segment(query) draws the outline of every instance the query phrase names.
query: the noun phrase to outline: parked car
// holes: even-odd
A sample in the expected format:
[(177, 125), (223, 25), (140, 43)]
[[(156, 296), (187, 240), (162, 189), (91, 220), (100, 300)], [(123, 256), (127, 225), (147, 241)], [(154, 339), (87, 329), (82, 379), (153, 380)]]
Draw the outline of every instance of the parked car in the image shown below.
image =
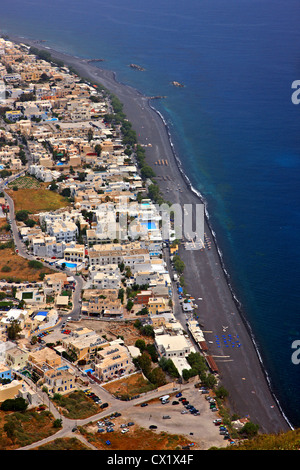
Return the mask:
[(104, 403), (100, 405), (100, 408), (103, 409), (109, 406), (108, 403)]
[(130, 422), (126, 424), (128, 425), (126, 426), (132, 426), (136, 423), (132, 422)]
[(157, 426), (155, 425), (151, 425), (150, 424), (149, 429), (157, 429)]
[(148, 403), (143, 403), (139, 406), (144, 407), (148, 406)]
[(163, 418), (164, 419), (170, 419), (172, 418), (168, 415), (164, 415)]
[(176, 393), (176, 398), (182, 397), (182, 393), (178, 393), (177, 395)]

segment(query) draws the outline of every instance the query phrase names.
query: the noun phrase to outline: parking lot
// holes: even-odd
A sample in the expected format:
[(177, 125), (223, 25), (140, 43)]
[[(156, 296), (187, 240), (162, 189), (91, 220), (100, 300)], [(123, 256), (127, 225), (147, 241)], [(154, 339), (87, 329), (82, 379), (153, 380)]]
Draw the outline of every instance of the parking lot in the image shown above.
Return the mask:
[[(165, 432), (178, 435), (183, 435), (195, 442), (195, 449), (208, 449), (214, 446), (221, 447), (229, 445), (229, 441), (224, 439), (224, 433), (220, 434), (219, 426), (216, 426), (213, 421), (219, 417), (216, 411), (212, 411), (210, 404), (203, 393), (193, 386), (192, 380), (190, 384), (179, 386), (177, 391), (170, 395), (167, 403), (163, 405), (159, 398), (146, 400), (142, 403), (134, 405), (130, 402), (127, 402), (126, 407), (122, 408), (122, 415), (115, 422), (118, 429), (122, 423), (134, 422), (138, 426), (140, 426), (146, 429), (152, 428), (154, 433)], [(187, 410), (182, 402), (182, 398), (186, 398), (189, 404), (196, 408), (199, 413), (193, 414)], [(47, 341), (54, 337), (65, 336), (59, 329), (47, 337)], [(95, 394), (101, 398), (104, 404), (108, 399), (108, 395), (103, 396), (103, 390)], [(130, 430), (124, 432), (124, 436), (130, 436), (130, 432), (133, 432), (135, 425), (128, 429)], [(181, 397), (176, 397), (177, 393), (181, 393)], [(97, 426), (93, 431), (97, 433)], [(119, 406), (124, 403), (118, 402)], [(175, 401), (178, 404), (171, 404)], [(115, 411), (114, 406), (111, 412)], [(110, 407), (107, 414), (110, 414)], [(103, 429), (107, 429), (104, 425)]]
[[(154, 427), (153, 432), (167, 432), (173, 434), (177, 434), (184, 435), (195, 442), (197, 449), (207, 449), (213, 446), (223, 447), (228, 445), (228, 441), (224, 439), (224, 435), (220, 435), (219, 427), (212, 422), (218, 417), (216, 412), (211, 411), (209, 403), (201, 393), (193, 385), (189, 385), (181, 389), (182, 396), (188, 400), (195, 408), (199, 410), (200, 415), (195, 415), (190, 413), (175, 394), (169, 398), (169, 402), (163, 405), (159, 399), (147, 401), (147, 405), (136, 405), (127, 409), (122, 412), (122, 418), (126, 421), (132, 420), (137, 424), (145, 428)], [(179, 402), (173, 406), (173, 401)], [(167, 416), (170, 418), (163, 418)]]

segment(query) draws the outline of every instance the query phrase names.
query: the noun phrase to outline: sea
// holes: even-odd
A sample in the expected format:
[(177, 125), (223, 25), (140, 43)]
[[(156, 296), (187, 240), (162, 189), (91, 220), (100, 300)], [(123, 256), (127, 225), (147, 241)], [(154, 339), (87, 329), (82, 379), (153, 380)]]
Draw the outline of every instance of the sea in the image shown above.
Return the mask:
[[(169, 129), (174, 148), (192, 185), (206, 200), (209, 217), (230, 282), (251, 326), (256, 345), (273, 392), (292, 427), (300, 427), (300, 362), (299, 269), (299, 240), (300, 218), (299, 193), (300, 145), (300, 106), (292, 102), (293, 82), (300, 79), (300, 0), (109, 0), (9, 0), (0, 0), (0, 29), (2, 34), (12, 34), (45, 41), (46, 46), (80, 57), (105, 59), (97, 66), (115, 71), (117, 80), (134, 87), (147, 96), (160, 95), (167, 97), (151, 103), (162, 115)], [(144, 72), (129, 68), (131, 62), (146, 68)], [(184, 84), (183, 89), (171, 86), (172, 80)]]

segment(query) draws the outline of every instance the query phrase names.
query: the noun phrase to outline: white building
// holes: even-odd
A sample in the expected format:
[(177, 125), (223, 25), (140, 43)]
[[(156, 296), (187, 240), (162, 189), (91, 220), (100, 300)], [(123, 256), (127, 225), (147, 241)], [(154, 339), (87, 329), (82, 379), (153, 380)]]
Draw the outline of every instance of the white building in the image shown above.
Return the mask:
[(46, 258), (63, 258), (66, 249), (73, 249), (76, 245), (76, 241), (72, 241), (68, 243), (64, 241), (58, 242), (55, 236), (40, 235), (32, 238), (30, 244), (32, 251), (35, 256)]
[(77, 225), (73, 222), (69, 221), (58, 220), (53, 223), (54, 224), (48, 225), (47, 226), (47, 233), (51, 236), (55, 237), (56, 241), (59, 242), (63, 242), (70, 243), (71, 241), (75, 241), (78, 235), (78, 229)]
[(177, 335), (173, 336), (166, 334), (164, 335), (159, 335), (155, 337), (155, 344), (160, 355), (167, 358), (178, 357), (185, 357), (191, 353), (189, 352), (194, 352), (194, 349), (191, 344), (188, 340), (184, 335)]
[(115, 289), (115, 288), (119, 289), (121, 285), (121, 278), (120, 273), (116, 272), (112, 273), (109, 273), (97, 272), (94, 277), (93, 280), (93, 287), (97, 289)]

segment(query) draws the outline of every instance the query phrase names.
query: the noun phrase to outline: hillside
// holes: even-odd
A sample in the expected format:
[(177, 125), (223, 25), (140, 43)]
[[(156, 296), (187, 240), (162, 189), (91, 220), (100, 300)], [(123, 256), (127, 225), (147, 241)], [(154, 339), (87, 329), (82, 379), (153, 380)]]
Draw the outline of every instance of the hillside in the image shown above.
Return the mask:
[(244, 440), (237, 444), (227, 447), (219, 450), (282, 450), (300, 450), (300, 429), (297, 429), (293, 431), (292, 430), (285, 433), (277, 434), (267, 434), (259, 435), (249, 440)]

